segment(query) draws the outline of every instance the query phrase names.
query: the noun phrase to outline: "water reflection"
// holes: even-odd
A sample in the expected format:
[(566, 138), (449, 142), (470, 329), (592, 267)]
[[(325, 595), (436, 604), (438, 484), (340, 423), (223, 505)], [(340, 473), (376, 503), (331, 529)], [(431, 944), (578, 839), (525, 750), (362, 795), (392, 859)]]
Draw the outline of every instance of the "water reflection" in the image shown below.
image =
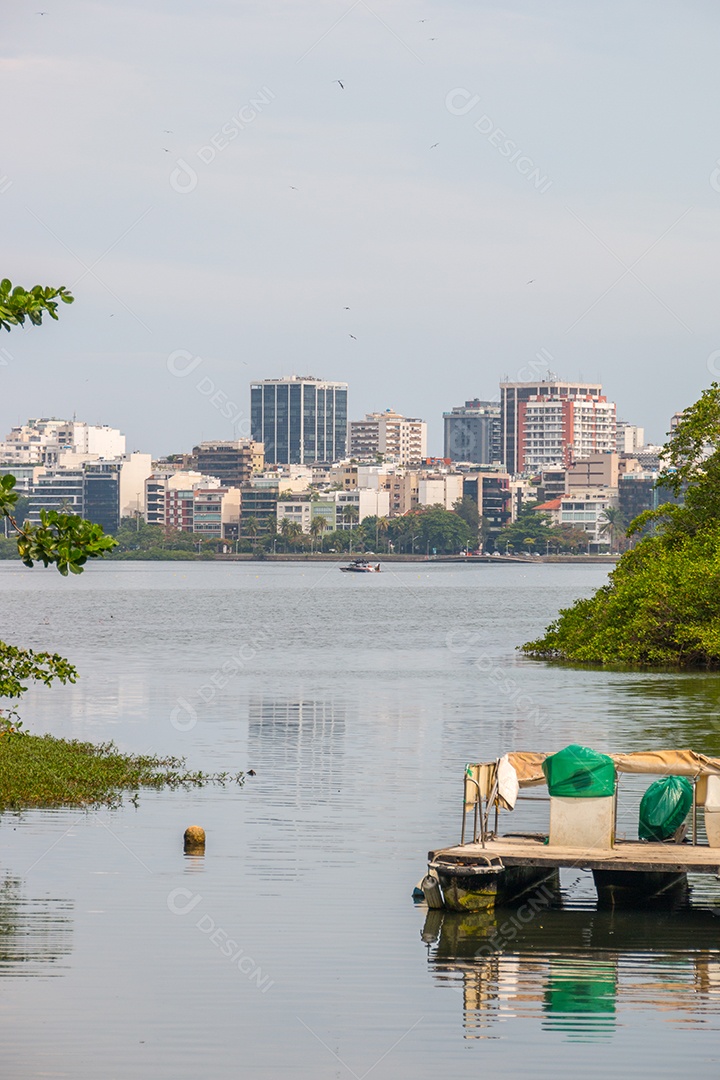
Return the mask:
[(652, 1008), (667, 1022), (698, 1028), (720, 1028), (720, 919), (714, 911), (689, 909), (648, 917), (645, 912), (544, 909), (525, 925), (508, 911), (461, 914), (428, 910), (422, 933), (435, 981), (461, 994), (465, 1038), (497, 1037), (497, 1025), (508, 1021), (536, 1020), (544, 1030), (562, 1032), (567, 1040), (588, 1041), (607, 1038), (630, 1011)]
[(46, 976), (64, 974), (65, 967), (57, 962), (72, 951), (72, 901), (54, 898), (30, 898), (24, 894), (22, 881), (7, 875), (0, 879), (0, 978)]
[(248, 746), (250, 759), (271, 762), (273, 770), (284, 774), (282, 789), (277, 792), (278, 802), (327, 801), (338, 786), (342, 763), (347, 709), (345, 703), (333, 699), (297, 698), (255, 695), (250, 697), (248, 705)]

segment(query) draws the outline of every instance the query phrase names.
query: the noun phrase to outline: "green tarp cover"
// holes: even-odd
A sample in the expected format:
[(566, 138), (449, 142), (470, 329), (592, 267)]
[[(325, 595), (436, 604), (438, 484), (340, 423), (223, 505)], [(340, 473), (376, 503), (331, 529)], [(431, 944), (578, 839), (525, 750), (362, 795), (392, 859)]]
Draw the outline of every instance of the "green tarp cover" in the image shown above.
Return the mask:
[(546, 779), (550, 796), (584, 798), (614, 796), (616, 775), (614, 763), (610, 757), (580, 745), (571, 745), (545, 759), (542, 764), (542, 769)]
[(656, 781), (649, 786), (641, 801), (639, 812), (639, 836), (640, 840), (659, 841), (671, 838), (676, 831), (682, 824), (692, 805), (693, 799), (693, 786), (688, 778), (680, 776), (668, 776)]

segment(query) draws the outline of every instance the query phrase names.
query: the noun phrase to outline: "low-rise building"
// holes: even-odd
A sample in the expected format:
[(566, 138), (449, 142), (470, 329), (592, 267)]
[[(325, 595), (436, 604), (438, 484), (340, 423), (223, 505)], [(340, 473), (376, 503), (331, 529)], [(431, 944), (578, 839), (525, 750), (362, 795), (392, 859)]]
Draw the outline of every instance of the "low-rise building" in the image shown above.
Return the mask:
[[(275, 533), (277, 526), (277, 513), (279, 489), (279, 481), (257, 476), (248, 484), (242, 486), (240, 511), (239, 534), (246, 537), (259, 534)], [(250, 524), (251, 530), (247, 529)]]
[(420, 506), (442, 505), (445, 510), (452, 510), (456, 502), (462, 498), (463, 492), (463, 476), (459, 474), (446, 474), (448, 475), (420, 477), (418, 481), (418, 502)]
[(590, 545), (605, 545), (609, 543), (609, 535), (605, 525), (604, 513), (608, 508), (618, 508), (618, 490), (609, 490), (605, 493), (587, 492), (583, 494), (570, 494), (563, 497), (560, 502), (560, 513), (557, 523), (562, 526), (571, 526), (577, 529), (581, 529), (587, 533)]

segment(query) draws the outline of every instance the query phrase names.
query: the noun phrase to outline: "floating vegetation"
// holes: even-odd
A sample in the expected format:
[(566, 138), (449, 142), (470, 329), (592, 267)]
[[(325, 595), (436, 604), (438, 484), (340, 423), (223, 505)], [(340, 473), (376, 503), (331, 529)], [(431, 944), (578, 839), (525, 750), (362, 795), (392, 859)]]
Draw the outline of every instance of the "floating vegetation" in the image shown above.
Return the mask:
[(123, 800), (123, 793), (134, 792), (133, 802), (137, 805), (137, 793), (142, 789), (192, 789), (214, 784), (243, 784), (244, 773), (233, 774), (226, 772), (212, 774), (199, 771), (188, 771), (183, 758), (122, 754), (112, 742), (99, 744), (15, 732), (0, 736), (0, 811), (31, 808), (119, 806)]

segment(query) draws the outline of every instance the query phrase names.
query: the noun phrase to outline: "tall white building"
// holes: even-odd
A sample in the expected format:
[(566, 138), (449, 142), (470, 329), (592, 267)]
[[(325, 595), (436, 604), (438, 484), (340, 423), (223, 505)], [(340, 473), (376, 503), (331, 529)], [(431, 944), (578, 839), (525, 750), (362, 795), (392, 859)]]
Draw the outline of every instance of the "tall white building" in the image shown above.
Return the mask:
[(618, 454), (632, 454), (645, 444), (645, 435), (644, 428), (630, 424), (622, 420), (617, 420), (616, 443), (616, 450)]
[(427, 456), (427, 424), (420, 419), (407, 417), (390, 409), (383, 412), (367, 414), (364, 420), (350, 422), (350, 457), (369, 459), (378, 455), (395, 460), (401, 464), (417, 463)]
[(549, 374), (546, 380), (528, 383), (501, 383), (501, 453), (506, 470), (511, 474), (536, 471), (544, 465), (563, 465), (567, 467), (591, 454), (615, 451), (616, 406), (602, 394), (602, 387), (597, 383), (572, 383), (559, 380), (555, 375)]
[(13, 428), (4, 442), (0, 442), (0, 464), (41, 464), (51, 466), (57, 464), (61, 454), (88, 455), (93, 458), (112, 459), (124, 456), (126, 452), (126, 437), (118, 430), (105, 425), (92, 425), (82, 422), (51, 418), (35, 418), (22, 425)]

